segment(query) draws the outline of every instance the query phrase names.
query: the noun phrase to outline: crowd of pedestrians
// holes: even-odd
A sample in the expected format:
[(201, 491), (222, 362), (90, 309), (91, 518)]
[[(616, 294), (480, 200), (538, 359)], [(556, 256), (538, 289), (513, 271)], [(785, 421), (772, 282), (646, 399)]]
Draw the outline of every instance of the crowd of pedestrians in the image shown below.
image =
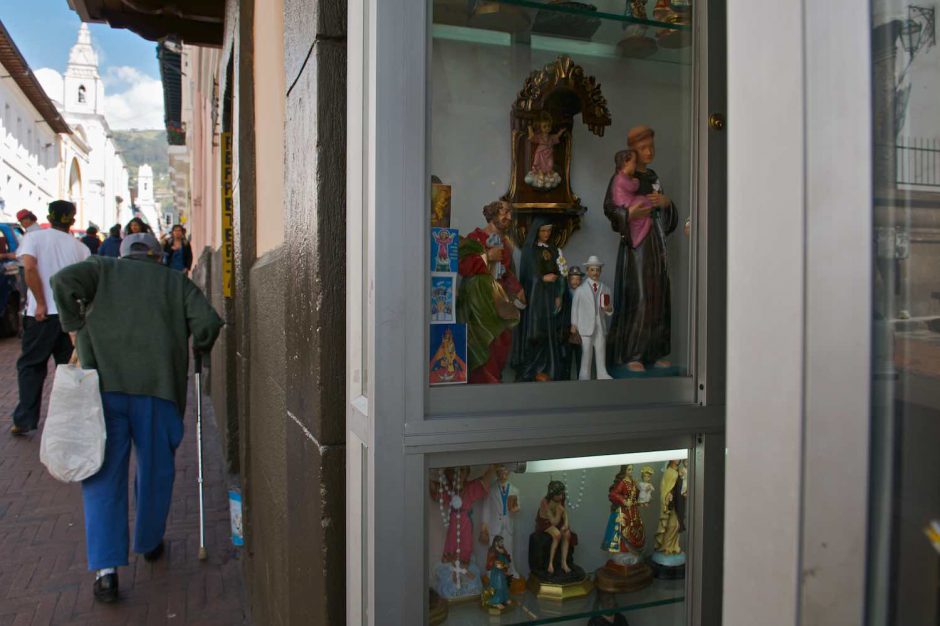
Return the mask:
[[(128, 523), (128, 472), (131, 446), (136, 450), (136, 517), (132, 549), (149, 561), (160, 559), (174, 481), (174, 454), (182, 439), (190, 349), (198, 355), (210, 352), (223, 323), (200, 290), (187, 276), (194, 259), (182, 225), (176, 225), (162, 244), (144, 221), (134, 217), (123, 230), (119, 224), (110, 228), (108, 237), (101, 242), (96, 228), (90, 226), (80, 240), (71, 234), (77, 208), (70, 201), (58, 200), (48, 204), (48, 228), (41, 228), (35, 215), (24, 209), (16, 217), (26, 233), (15, 253), (24, 268), (28, 294), (23, 320), (22, 351), (17, 363), (19, 401), (12, 418), (11, 435), (24, 438), (39, 427), (42, 392), (50, 356), (58, 365), (70, 362), (98, 371), (106, 434), (104, 460), (98, 472), (82, 482), (88, 568), (95, 573), (94, 594), (99, 601), (112, 602), (119, 598), (117, 568), (128, 565), (130, 542)], [(127, 285), (147, 285), (147, 293), (127, 289)]]

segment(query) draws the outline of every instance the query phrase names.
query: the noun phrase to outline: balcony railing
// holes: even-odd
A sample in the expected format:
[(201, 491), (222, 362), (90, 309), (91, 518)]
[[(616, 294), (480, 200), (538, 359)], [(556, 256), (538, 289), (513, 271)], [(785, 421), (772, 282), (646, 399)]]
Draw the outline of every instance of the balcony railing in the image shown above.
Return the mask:
[(940, 140), (936, 139), (914, 138), (904, 138), (895, 146), (897, 163), (897, 184), (930, 187), (940, 187)]

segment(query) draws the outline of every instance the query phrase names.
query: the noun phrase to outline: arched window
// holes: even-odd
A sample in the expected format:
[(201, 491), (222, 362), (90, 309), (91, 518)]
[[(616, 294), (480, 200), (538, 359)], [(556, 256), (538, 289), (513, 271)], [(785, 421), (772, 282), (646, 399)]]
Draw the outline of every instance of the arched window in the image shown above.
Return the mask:
[(86, 101), (86, 89), (84, 85), (80, 85), (78, 89), (78, 102), (81, 103), (85, 103)]

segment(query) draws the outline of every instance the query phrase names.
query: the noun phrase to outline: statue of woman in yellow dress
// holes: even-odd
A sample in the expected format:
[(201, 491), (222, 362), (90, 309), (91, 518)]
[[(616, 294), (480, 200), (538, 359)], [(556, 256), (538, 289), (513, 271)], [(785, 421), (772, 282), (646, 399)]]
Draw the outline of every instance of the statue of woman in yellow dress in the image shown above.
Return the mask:
[(684, 574), (686, 557), (680, 545), (680, 533), (685, 532), (685, 506), (687, 490), (686, 479), (687, 468), (684, 461), (673, 460), (668, 462), (663, 472), (660, 491), (661, 504), (659, 522), (655, 537), (655, 551), (651, 559), (655, 575), (660, 578), (683, 578)]

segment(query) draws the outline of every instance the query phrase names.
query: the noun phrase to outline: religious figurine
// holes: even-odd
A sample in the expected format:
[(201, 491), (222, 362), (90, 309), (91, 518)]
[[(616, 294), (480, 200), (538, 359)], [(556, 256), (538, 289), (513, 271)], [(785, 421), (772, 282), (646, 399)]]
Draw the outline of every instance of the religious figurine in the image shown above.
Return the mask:
[[(508, 554), (513, 555), (514, 535), (514, 518), (520, 509), (518, 488), (511, 484), (509, 480), (510, 472), (508, 466), (500, 464), (495, 467), (496, 479), (483, 503), (482, 520), (479, 536), (480, 542), (489, 545), (493, 537), (497, 535), (502, 536), (502, 544)], [(519, 577), (514, 566), (510, 566), (508, 573), (513, 577)]]
[(512, 328), (518, 324), (520, 316), (519, 309), (525, 308), (526, 296), (513, 270), (513, 246), (506, 233), (513, 218), (509, 202), (500, 201), (487, 204), (482, 210), (487, 223), (484, 228), (478, 228), (459, 241), (459, 273), (462, 278), (457, 301), (457, 320), (467, 324), (469, 383), (501, 383), (502, 372), (508, 360), (512, 344)]
[(682, 29), (672, 29), (662, 28), (657, 34), (657, 41), (659, 46), (673, 49), (687, 47), (691, 42), (691, 34), (688, 28), (691, 14), (691, 3), (687, 0), (658, 0), (653, 11), (654, 20), (663, 23), (680, 25), (687, 27)]
[[(507, 192), (501, 197), (511, 203), (513, 213), (512, 238), (521, 247), (532, 228), (532, 221), (539, 216), (550, 217), (553, 223), (552, 244), (564, 248), (572, 233), (579, 228), (582, 218), (588, 210), (572, 187), (574, 124), (578, 116), (592, 134), (601, 137), (613, 122), (598, 80), (566, 55), (560, 55), (551, 63), (531, 72), (522, 84), (510, 113), (511, 141), (511, 164)], [(553, 10), (569, 21), (575, 17), (566, 9)], [(542, 5), (541, 11), (550, 11), (546, 3), (529, 3)]]
[(561, 366), (561, 361), (556, 323), (557, 316), (560, 311), (565, 283), (557, 262), (559, 251), (551, 242), (552, 224), (545, 216), (537, 216), (533, 221), (522, 250), (520, 278), (528, 299), (528, 306), (522, 313), (521, 320), (516, 332), (512, 364), (515, 369), (518, 381), (550, 381), (556, 378)]
[(486, 567), (488, 574), (488, 582), (482, 591), (481, 601), (482, 607), (502, 612), (512, 603), (509, 597), (512, 561), (510, 554), (504, 544), (504, 538), (500, 535), (495, 535), (487, 554)]
[[(609, 367), (625, 366), (629, 372), (644, 372), (648, 367), (667, 368), (671, 364), (665, 359), (671, 351), (670, 281), (666, 250), (666, 237), (676, 229), (678, 219), (676, 207), (664, 193), (658, 176), (649, 166), (655, 158), (654, 130), (642, 125), (630, 129), (628, 136), (629, 149), (636, 151), (635, 177), (640, 183), (634, 193), (645, 198), (648, 203), (636, 202), (630, 206), (617, 205), (614, 192), (624, 183), (630, 157), (626, 151), (618, 152), (615, 161), (617, 168), (609, 183), (604, 203), (604, 209), (614, 231), (620, 235), (613, 303), (614, 312), (607, 341)], [(634, 246), (634, 221), (639, 223), (637, 234), (647, 234)], [(646, 218), (651, 218), (648, 231), (641, 227)]]
[(529, 563), (531, 575), (542, 583), (577, 583), (585, 580), (586, 576), (582, 568), (576, 565), (573, 560), (574, 548), (577, 544), (577, 535), (571, 530), (566, 505), (566, 488), (562, 481), (553, 480), (549, 483), (546, 496), (541, 500), (535, 521), (535, 532), (530, 535), (529, 550)]
[(561, 181), (560, 175), (555, 171), (554, 162), (554, 147), (560, 140), (566, 129), (562, 128), (555, 133), (551, 134), (552, 124), (552, 119), (550, 114), (543, 112), (538, 121), (538, 132), (532, 124), (528, 129), (528, 140), (535, 146), (530, 170), (525, 178), (525, 182), (536, 189), (545, 190), (555, 189)]
[(571, 332), (579, 334), (581, 347), (581, 362), (578, 380), (591, 380), (592, 362), (596, 356), (597, 380), (612, 379), (606, 368), (606, 334), (608, 319), (613, 313), (610, 289), (599, 281), (603, 266), (598, 257), (592, 255), (584, 265), (588, 276), (575, 293), (571, 311)]
[(680, 546), (680, 533), (685, 532), (685, 508), (687, 492), (686, 478), (687, 468), (684, 461), (673, 460), (668, 462), (663, 472), (660, 489), (661, 504), (659, 521), (655, 539), (655, 551), (651, 559), (654, 570), (657, 577), (671, 579), (684, 577), (686, 557)]
[(440, 563), (435, 571), (436, 591), (444, 598), (452, 598), (479, 595), (482, 590), (479, 568), (472, 561), (473, 535), (472, 519), (470, 514), (473, 504), (487, 495), (490, 482), (495, 471), (493, 466), (488, 467), (483, 476), (469, 481), (470, 467), (440, 469), (438, 480), (432, 480), (430, 487), (431, 497), (438, 503), (446, 535)]
[(655, 53), (659, 49), (656, 40), (647, 33), (652, 28), (647, 24), (648, 20), (646, 5), (648, 0), (628, 0), (627, 11), (628, 17), (635, 18), (636, 22), (625, 24), (623, 36), (618, 44), (618, 48), (624, 56), (636, 58), (645, 58)]
[(637, 193), (640, 183), (639, 179), (635, 177), (638, 155), (636, 150), (628, 149), (617, 153), (615, 157), (616, 173), (612, 180), (610, 192), (613, 205), (626, 207), (629, 212), (633, 208), (638, 216), (629, 220), (630, 236), (630, 245), (634, 248), (638, 248), (648, 235), (652, 227), (652, 219), (651, 214), (655, 208), (649, 199), (645, 196)]
[(652, 494), (655, 490), (653, 485), (650, 481), (654, 473), (653, 467), (648, 466), (644, 466), (641, 471), (641, 480), (638, 485), (639, 493), (638, 501), (641, 506), (648, 506), (652, 498)]
[(611, 555), (606, 564), (598, 570), (595, 577), (598, 588), (610, 592), (634, 591), (648, 586), (652, 580), (652, 571), (642, 560), (642, 552), (645, 545), (645, 532), (639, 510), (639, 488), (633, 476), (633, 465), (626, 465), (621, 467), (609, 489), (608, 496), (611, 506), (604, 537), (601, 548)]
[(576, 329), (573, 329), (570, 323), (573, 302), (575, 293), (582, 282), (584, 275), (579, 266), (573, 266), (568, 270), (567, 281), (567, 287), (562, 294), (562, 305), (557, 320), (561, 367), (558, 372), (556, 380), (571, 380), (572, 362), (579, 371), (581, 360), (581, 339)]

